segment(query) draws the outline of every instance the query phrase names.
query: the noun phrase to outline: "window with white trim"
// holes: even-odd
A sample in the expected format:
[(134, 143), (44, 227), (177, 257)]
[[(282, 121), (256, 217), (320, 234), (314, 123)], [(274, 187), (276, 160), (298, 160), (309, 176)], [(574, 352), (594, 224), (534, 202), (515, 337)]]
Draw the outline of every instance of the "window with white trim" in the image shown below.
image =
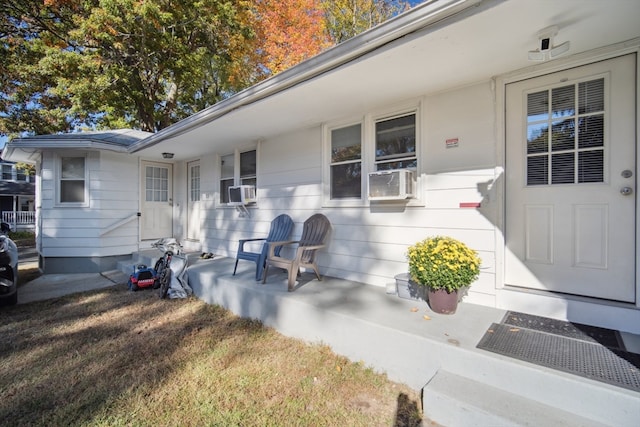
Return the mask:
[(338, 199), (353, 198), (360, 199), (362, 195), (362, 124), (357, 124), (330, 130), (331, 148), (330, 173), (330, 198), (334, 200)]
[(324, 136), (325, 170), (325, 202), (329, 205), (337, 206), (348, 205), (363, 205), (367, 199), (367, 177), (370, 172), (398, 169), (409, 169), (415, 172), (419, 169), (417, 152), (418, 112), (417, 108), (408, 108), (393, 114), (367, 115), (358, 123), (344, 123), (333, 125), (329, 124), (325, 126)]
[(250, 185), (257, 186), (257, 150), (252, 150), (242, 151), (236, 150), (236, 153), (225, 155), (220, 157), (220, 203), (225, 204), (229, 202), (229, 196), (228, 189), (233, 186), (240, 185)]
[(61, 204), (84, 204), (86, 201), (86, 161), (85, 157), (60, 157), (59, 168), (59, 197), (58, 199)]
[(416, 170), (417, 166), (416, 143), (416, 113), (409, 114), (378, 120), (375, 123), (375, 170), (408, 169)]

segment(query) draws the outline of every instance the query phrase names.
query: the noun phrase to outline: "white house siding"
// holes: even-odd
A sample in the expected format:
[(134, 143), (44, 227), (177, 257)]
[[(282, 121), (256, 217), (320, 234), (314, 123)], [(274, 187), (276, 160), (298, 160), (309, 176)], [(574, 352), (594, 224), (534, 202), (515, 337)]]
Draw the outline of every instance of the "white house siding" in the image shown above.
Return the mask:
[[(494, 92), (492, 82), (487, 81), (479, 84), (429, 96), (423, 98), (421, 114), (420, 157), (425, 172), (420, 178), (422, 206), (405, 206), (401, 204), (374, 204), (358, 207), (323, 207), (322, 125), (292, 132), (261, 142), (258, 153), (258, 205), (249, 208), (250, 216), (246, 218), (233, 208), (217, 206), (218, 195), (217, 160), (214, 154), (201, 159), (202, 181), (213, 185), (202, 189), (205, 202), (203, 206), (203, 250), (234, 258), (239, 238), (266, 235), (271, 220), (280, 213), (288, 213), (295, 221), (293, 238), (300, 236), (303, 221), (316, 212), (323, 212), (331, 221), (332, 229), (327, 248), (320, 253), (319, 263), (323, 274), (381, 286), (393, 283), (395, 275), (407, 271), (406, 248), (416, 241), (431, 235), (446, 234), (460, 239), (479, 251), (483, 261), (481, 277), (473, 286), (468, 299), (494, 306), (496, 285), (495, 274), (496, 231), (499, 193), (496, 189), (496, 141)], [(458, 138), (458, 148), (446, 148), (446, 139)], [(481, 208), (463, 208), (460, 203), (481, 203)]]
[(42, 201), (40, 238), (42, 245), (42, 255), (45, 259), (44, 272), (73, 271), (87, 271), (94, 266), (98, 271), (115, 262), (110, 260), (130, 254), (138, 248), (138, 233), (137, 218), (103, 235), (102, 232), (119, 221), (136, 213), (139, 209), (138, 198), (139, 186), (138, 159), (129, 155), (103, 151), (72, 152), (74, 156), (86, 154), (86, 165), (89, 203), (87, 207), (63, 207), (56, 204), (56, 158), (65, 152), (44, 151), (42, 158), (42, 170), (41, 195)]

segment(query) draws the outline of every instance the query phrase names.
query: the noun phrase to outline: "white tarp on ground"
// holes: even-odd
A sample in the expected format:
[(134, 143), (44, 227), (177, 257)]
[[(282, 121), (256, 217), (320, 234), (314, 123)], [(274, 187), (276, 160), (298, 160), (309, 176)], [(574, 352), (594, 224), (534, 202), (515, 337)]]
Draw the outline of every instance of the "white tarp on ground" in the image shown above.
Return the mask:
[(192, 290), (188, 283), (187, 273), (188, 261), (186, 254), (182, 251), (182, 245), (174, 238), (161, 238), (152, 245), (166, 253), (167, 250), (173, 251), (173, 255), (170, 266), (171, 272), (171, 281), (168, 296), (170, 298), (185, 298), (193, 294)]

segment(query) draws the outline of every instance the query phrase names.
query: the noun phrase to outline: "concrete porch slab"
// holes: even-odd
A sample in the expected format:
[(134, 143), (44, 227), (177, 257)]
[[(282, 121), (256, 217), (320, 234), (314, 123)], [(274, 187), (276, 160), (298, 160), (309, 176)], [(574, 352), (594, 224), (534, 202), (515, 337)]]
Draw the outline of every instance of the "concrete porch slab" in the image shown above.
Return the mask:
[[(392, 380), (402, 382), (418, 390), (423, 390), (425, 415), (439, 423), (438, 414), (447, 413), (441, 406), (437, 412), (428, 413), (434, 402), (450, 402), (449, 410), (463, 409), (468, 415), (462, 419), (454, 418), (456, 425), (477, 425), (478, 414), (490, 412), (492, 406), (507, 403), (504, 396), (513, 396), (512, 404), (519, 409), (529, 401), (530, 408), (508, 417), (505, 425), (537, 425), (531, 414), (545, 413), (547, 420), (556, 420), (558, 425), (596, 425), (635, 426), (640, 418), (640, 393), (509, 358), (478, 349), (476, 345), (493, 322), (499, 323), (506, 311), (462, 302), (455, 315), (441, 315), (432, 313), (425, 302), (406, 300), (386, 293), (386, 289), (346, 280), (325, 277), (320, 283), (312, 273), (303, 273), (294, 292), (287, 292), (286, 274), (277, 270), (270, 273), (265, 285), (254, 280), (255, 267), (248, 263), (239, 263), (237, 275), (232, 275), (235, 260), (227, 258), (201, 259), (193, 256), (188, 272), (189, 282), (196, 296), (209, 303), (221, 305), (240, 316), (256, 319), (286, 335), (312, 342), (329, 345), (335, 352), (385, 373)], [(459, 384), (472, 384), (487, 391), (480, 398), (486, 404), (478, 406), (478, 400), (464, 404), (465, 394), (460, 392), (458, 400), (443, 397), (443, 378), (455, 378)]]

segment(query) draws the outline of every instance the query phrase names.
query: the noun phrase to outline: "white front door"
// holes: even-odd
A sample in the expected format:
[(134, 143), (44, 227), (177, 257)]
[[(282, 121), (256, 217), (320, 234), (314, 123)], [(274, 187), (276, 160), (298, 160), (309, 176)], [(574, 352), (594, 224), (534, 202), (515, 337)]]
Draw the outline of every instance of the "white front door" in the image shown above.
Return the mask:
[(506, 218), (505, 284), (509, 285), (626, 302), (635, 302), (635, 267), (636, 157), (635, 124), (636, 117), (635, 54), (621, 57), (509, 84), (506, 89)]
[(200, 189), (200, 162), (198, 161), (188, 163), (188, 195), (187, 218), (187, 239), (194, 240), (199, 240), (201, 227), (200, 220), (200, 200), (201, 196)]
[(156, 239), (173, 236), (173, 230), (172, 226), (173, 218), (172, 169), (172, 164), (149, 162), (142, 162), (142, 177), (141, 236), (141, 240)]

